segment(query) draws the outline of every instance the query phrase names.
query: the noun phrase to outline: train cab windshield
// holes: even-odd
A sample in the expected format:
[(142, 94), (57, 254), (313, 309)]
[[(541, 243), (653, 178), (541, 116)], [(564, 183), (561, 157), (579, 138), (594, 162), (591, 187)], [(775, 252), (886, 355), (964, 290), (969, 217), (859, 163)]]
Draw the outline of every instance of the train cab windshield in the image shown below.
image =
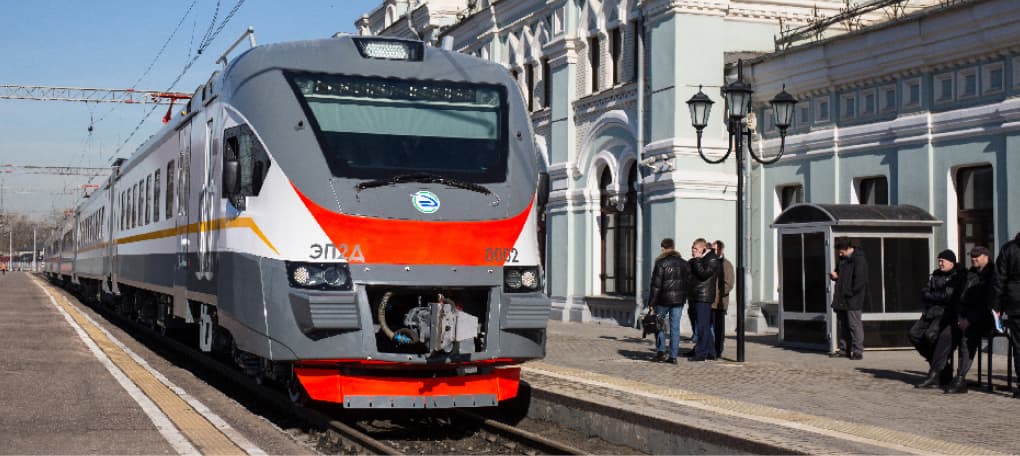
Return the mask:
[(326, 74), (291, 73), (287, 76), (314, 130), (333, 176), (357, 179), (386, 179), (411, 173), (428, 173), (474, 183), (505, 182), (508, 156), (506, 88), (498, 85), (375, 78)]

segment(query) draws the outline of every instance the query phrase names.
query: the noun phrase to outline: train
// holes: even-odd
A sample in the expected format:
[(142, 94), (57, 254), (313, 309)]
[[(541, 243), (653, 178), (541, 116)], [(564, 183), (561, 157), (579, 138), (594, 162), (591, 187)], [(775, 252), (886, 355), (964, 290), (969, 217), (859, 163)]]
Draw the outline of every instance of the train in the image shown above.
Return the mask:
[(518, 395), (522, 362), (544, 357), (550, 306), (539, 252), (537, 222), (548, 191), (548, 175), (541, 171), (525, 102), (509, 72), (498, 64), (415, 40), (340, 34), (316, 40), (254, 45), (228, 60), (241, 38), (216, 63), (221, 65), (171, 120), (127, 158), (114, 161), (110, 176), (49, 237), (44, 272), (51, 280), (163, 334), (191, 334), (201, 351), (229, 358), (253, 378), (284, 384), (292, 399), (331, 402), (347, 408), (438, 408), (495, 406)]

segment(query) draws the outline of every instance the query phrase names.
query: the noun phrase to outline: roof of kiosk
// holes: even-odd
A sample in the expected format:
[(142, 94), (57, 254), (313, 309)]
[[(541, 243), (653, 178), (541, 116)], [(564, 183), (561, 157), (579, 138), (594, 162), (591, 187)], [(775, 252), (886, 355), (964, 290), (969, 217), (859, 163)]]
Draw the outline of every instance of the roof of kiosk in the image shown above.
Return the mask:
[(910, 205), (880, 205), (799, 203), (788, 208), (779, 215), (773, 223), (773, 227), (785, 225), (803, 224), (901, 227), (908, 226), (939, 226), (942, 222), (923, 209)]

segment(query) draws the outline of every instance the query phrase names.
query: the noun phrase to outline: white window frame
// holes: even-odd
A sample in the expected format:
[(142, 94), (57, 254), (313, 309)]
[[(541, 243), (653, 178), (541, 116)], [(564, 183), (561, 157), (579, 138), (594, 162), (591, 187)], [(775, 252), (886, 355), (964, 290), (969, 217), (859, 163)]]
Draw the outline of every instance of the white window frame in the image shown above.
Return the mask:
[[(955, 73), (951, 72), (946, 73), (942, 73), (934, 76), (933, 81), (934, 89), (933, 93), (934, 103), (939, 104), (949, 103), (955, 101)], [(949, 92), (948, 94), (943, 90), (946, 86), (944, 82), (948, 81)]]
[[(903, 88), (904, 86), (902, 104), (904, 108), (916, 108), (921, 106), (923, 94), (923, 84), (920, 77), (917, 77), (909, 79), (903, 81)], [(912, 102), (910, 99), (911, 88), (914, 84), (918, 87), (918, 99)]]
[[(849, 93), (841, 95), (840, 119), (847, 120), (857, 119), (859, 107), (857, 103), (857, 97), (856, 93)], [(852, 109), (847, 111), (847, 107), (852, 104)]]
[[(828, 123), (830, 120), (829, 113), (830, 115), (830, 97), (829, 96), (814, 98), (812, 101), (814, 112), (814, 123)], [(822, 108), (824, 103), (824, 109)]]
[[(861, 92), (861, 102), (858, 107), (858, 112), (860, 117), (874, 116), (878, 111), (878, 90), (873, 88)], [(872, 97), (872, 106), (870, 112), (867, 108), (866, 100), (869, 95)]]
[[(1003, 92), (1005, 85), (1005, 74), (1003, 62), (996, 62), (982, 65), (982, 81), (981, 92), (983, 95), (994, 94)], [(1001, 75), (998, 88), (992, 88), (992, 71), (999, 70)]]
[[(882, 106), (879, 112), (896, 112), (896, 102), (897, 98), (896, 91), (896, 86), (893, 84), (889, 84), (891, 85), (883, 86), (880, 90), (882, 96), (881, 103), (882, 101)], [(892, 91), (893, 97), (893, 104), (890, 106), (886, 106), (887, 94)]]
[[(977, 97), (980, 92), (980, 81), (977, 68), (969, 68), (960, 70), (958, 74), (957, 85), (956, 89), (957, 99), (967, 99)], [(974, 78), (974, 92), (969, 94), (965, 93), (966, 87), (966, 79), (971, 76)]]
[(806, 127), (810, 125), (813, 119), (810, 106), (803, 106), (798, 108), (798, 112), (796, 116), (797, 124), (798, 127)]
[(1020, 90), (1020, 56), (1012, 58), (1012, 74), (1013, 78), (1012, 83), (1014, 89)]

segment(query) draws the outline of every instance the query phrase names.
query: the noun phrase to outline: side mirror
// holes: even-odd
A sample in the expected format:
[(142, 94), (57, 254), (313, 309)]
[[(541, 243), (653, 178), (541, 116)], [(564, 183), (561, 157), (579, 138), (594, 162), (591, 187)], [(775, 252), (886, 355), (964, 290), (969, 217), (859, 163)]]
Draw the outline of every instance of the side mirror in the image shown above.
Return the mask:
[(538, 175), (537, 190), (537, 202), (539, 206), (545, 206), (548, 201), (550, 189), (550, 177), (548, 173), (544, 172), (540, 172)]
[(223, 167), (222, 176), (223, 196), (232, 196), (240, 193), (240, 163), (236, 160), (225, 160)]

